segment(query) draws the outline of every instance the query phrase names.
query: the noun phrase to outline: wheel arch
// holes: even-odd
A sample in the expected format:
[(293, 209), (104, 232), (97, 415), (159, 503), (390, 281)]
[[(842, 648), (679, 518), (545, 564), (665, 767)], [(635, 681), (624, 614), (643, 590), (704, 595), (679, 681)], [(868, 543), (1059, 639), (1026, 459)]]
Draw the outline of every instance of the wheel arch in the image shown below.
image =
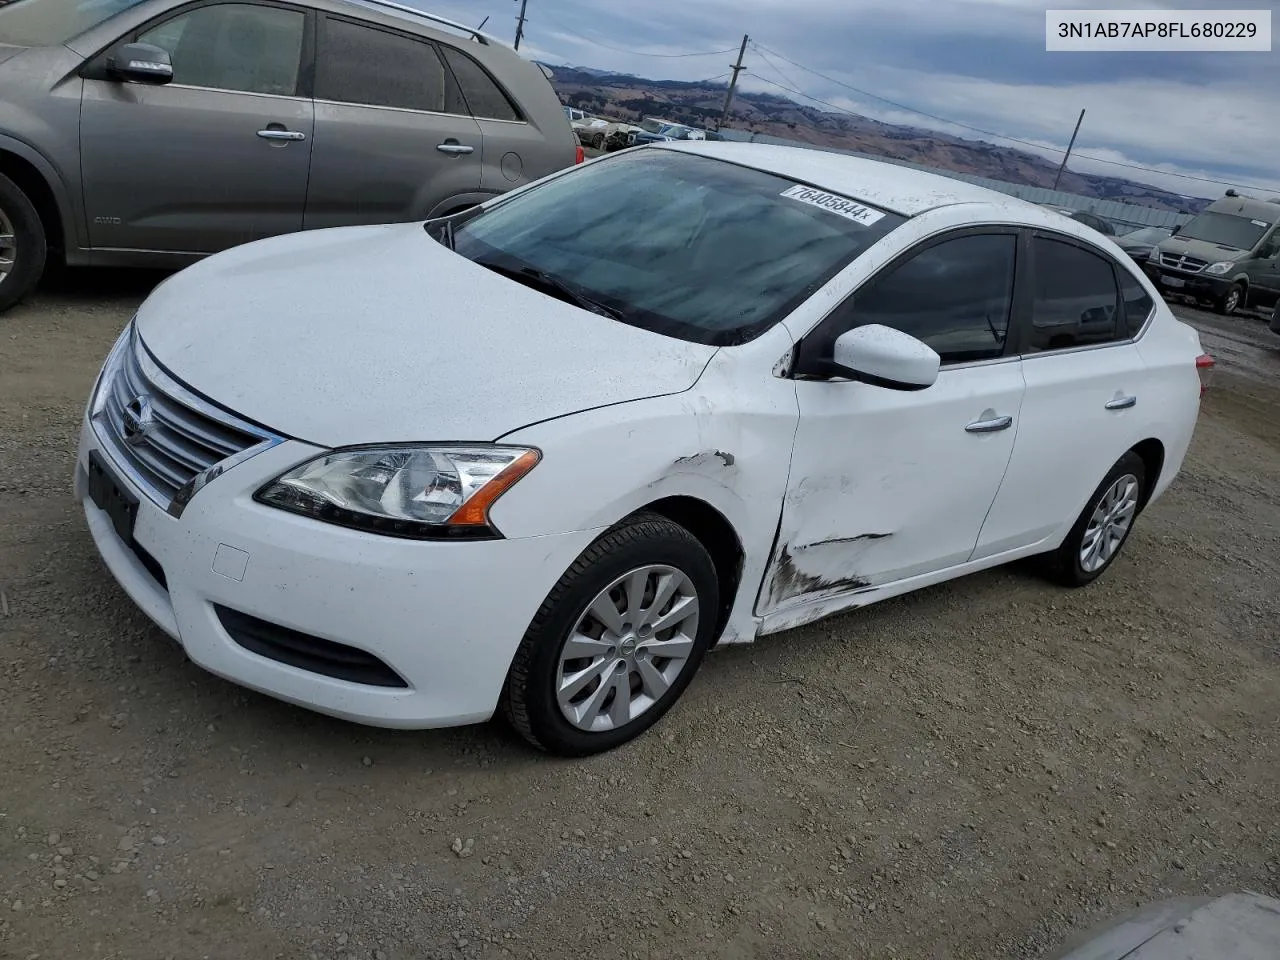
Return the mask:
[(64, 255), (69, 247), (76, 245), (77, 239), (64, 188), (54, 171), (43, 158), (24, 144), (9, 137), (0, 136), (0, 174), (13, 181), (27, 196), (38, 213), (45, 231), (47, 247)]
[(1143, 461), (1146, 473), (1139, 510), (1145, 508), (1157, 486), (1164, 465), (1166, 454), (1166, 448), (1162, 441), (1157, 438), (1152, 437), (1143, 440), (1133, 446), (1129, 451), (1136, 453)]

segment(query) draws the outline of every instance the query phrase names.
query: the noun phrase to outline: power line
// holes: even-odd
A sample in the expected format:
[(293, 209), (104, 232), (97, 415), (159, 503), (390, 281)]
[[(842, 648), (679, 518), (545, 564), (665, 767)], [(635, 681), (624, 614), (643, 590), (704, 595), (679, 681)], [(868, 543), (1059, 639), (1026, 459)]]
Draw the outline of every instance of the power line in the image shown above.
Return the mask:
[[(777, 67), (767, 58), (766, 50), (788, 63), (862, 96), (888, 104), (898, 109), (987, 136), (1040, 150), (1066, 155), (1066, 150), (998, 133), (929, 113), (858, 88), (799, 63), (775, 51), (753, 43), (757, 52), (777, 71)], [(1174, 172), (1126, 162), (1105, 159), (1085, 154), (1075, 153), (1077, 158), (1134, 170), (1192, 181), (1221, 185), (1232, 185), (1267, 192), (1275, 192), (1271, 188), (1229, 180), (1202, 177)], [(851, 115), (858, 116), (856, 112), (771, 81), (757, 73), (757, 78), (793, 93)]]
[(668, 54), (648, 53), (609, 45), (570, 28), (544, 13), (543, 17), (561, 30), (584, 41), (609, 50), (636, 56), (670, 59), (698, 57), (718, 56), (734, 52), (735, 48), (727, 48), (722, 50), (702, 52), (692, 52)]

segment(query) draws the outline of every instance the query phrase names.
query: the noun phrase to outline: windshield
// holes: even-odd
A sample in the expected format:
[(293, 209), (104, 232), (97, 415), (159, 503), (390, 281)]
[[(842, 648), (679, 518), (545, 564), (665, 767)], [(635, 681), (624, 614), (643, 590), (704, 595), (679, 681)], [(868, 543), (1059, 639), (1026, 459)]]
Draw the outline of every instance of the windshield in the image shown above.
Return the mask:
[(1246, 217), (1215, 212), (1203, 212), (1183, 227), (1178, 236), (1185, 239), (1193, 239), (1241, 250), (1250, 250), (1261, 240), (1271, 223)]
[(0, 3), (0, 41), (23, 46), (44, 46), (64, 43), (105, 21), (116, 14), (139, 4), (145, 0), (16, 0), (6, 5)]
[(533, 270), (608, 308), (621, 321), (662, 334), (716, 346), (746, 342), (770, 328), (904, 218), (773, 175), (713, 159), (664, 150), (645, 148), (595, 162), (515, 195), (457, 227), (453, 246), (459, 254), (507, 272)]
[(1172, 232), (1168, 229), (1150, 227), (1139, 229), (1126, 234), (1121, 237), (1124, 242), (1134, 244), (1149, 244), (1153, 245), (1170, 236)]

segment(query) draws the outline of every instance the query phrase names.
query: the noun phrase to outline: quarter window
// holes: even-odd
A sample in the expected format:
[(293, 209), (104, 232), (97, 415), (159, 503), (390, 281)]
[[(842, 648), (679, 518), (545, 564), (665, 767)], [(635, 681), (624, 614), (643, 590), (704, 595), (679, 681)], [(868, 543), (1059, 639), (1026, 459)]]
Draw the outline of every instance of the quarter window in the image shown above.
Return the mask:
[(1034, 241), (1034, 295), (1031, 331), (1027, 346), (1029, 352), (1064, 349), (1126, 339), (1129, 334), (1119, 310), (1119, 301), (1114, 271), (1110, 262), (1075, 245), (1037, 236)]
[(278, 7), (236, 3), (204, 6), (178, 16), (140, 35), (138, 41), (157, 45), (171, 54), (175, 83), (230, 91), (282, 95), (296, 95), (306, 17), (302, 12)]
[(869, 324), (881, 324), (916, 337), (934, 349), (945, 364), (996, 358), (1003, 353), (1009, 322), (1016, 257), (1016, 237), (1010, 233), (959, 236), (929, 247), (870, 281), (846, 303), (847, 323), (838, 324), (837, 332)]
[[(478, 63), (464, 53), (444, 45), (443, 53), (462, 91), (471, 113), (476, 117), (512, 121), (521, 119), (510, 100)], [(574, 111), (580, 119), (583, 115), (581, 111)]]
[(444, 66), (433, 45), (401, 35), (331, 18), (326, 21), (317, 64), (316, 95), (318, 99), (357, 104), (436, 112), (446, 112), (449, 87)]
[(1137, 336), (1154, 307), (1153, 298), (1148, 294), (1144, 286), (1127, 270), (1119, 270), (1121, 292), (1124, 308), (1126, 327), (1129, 336)]

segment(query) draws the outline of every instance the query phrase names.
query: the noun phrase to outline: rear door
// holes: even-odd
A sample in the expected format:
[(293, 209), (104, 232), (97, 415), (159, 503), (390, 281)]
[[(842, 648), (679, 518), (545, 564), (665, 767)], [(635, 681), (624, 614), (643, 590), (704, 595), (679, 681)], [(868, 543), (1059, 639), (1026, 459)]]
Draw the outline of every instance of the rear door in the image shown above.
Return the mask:
[(437, 47), (429, 40), (331, 14), (320, 19), (315, 82), (315, 134), (305, 218), (306, 228), (403, 221), (425, 218), (436, 204), (450, 197), (476, 192), (480, 186), (484, 139)]
[(90, 240), (92, 247), (208, 253), (267, 236), (297, 231), (302, 228), (313, 127), (313, 106), (299, 85), (309, 56), (310, 14), (281, 2), (216, 2), (189, 6), (122, 39), (156, 44), (171, 53), (174, 81), (162, 87), (110, 80), (103, 71), (104, 56), (90, 66), (83, 86), (81, 120), (82, 177)]
[(974, 560), (1038, 543), (1070, 526), (1114, 462), (1145, 436), (1144, 425), (1151, 421), (1145, 407), (1154, 400), (1143, 393), (1148, 374), (1133, 337), (1146, 317), (1129, 317), (1118, 279), (1124, 270), (1096, 248), (1070, 237), (1044, 232), (1028, 233), (1019, 267), (1030, 271), (1030, 309), (1016, 329), (1025, 387), (1016, 444), (1003, 483), (980, 534)]

